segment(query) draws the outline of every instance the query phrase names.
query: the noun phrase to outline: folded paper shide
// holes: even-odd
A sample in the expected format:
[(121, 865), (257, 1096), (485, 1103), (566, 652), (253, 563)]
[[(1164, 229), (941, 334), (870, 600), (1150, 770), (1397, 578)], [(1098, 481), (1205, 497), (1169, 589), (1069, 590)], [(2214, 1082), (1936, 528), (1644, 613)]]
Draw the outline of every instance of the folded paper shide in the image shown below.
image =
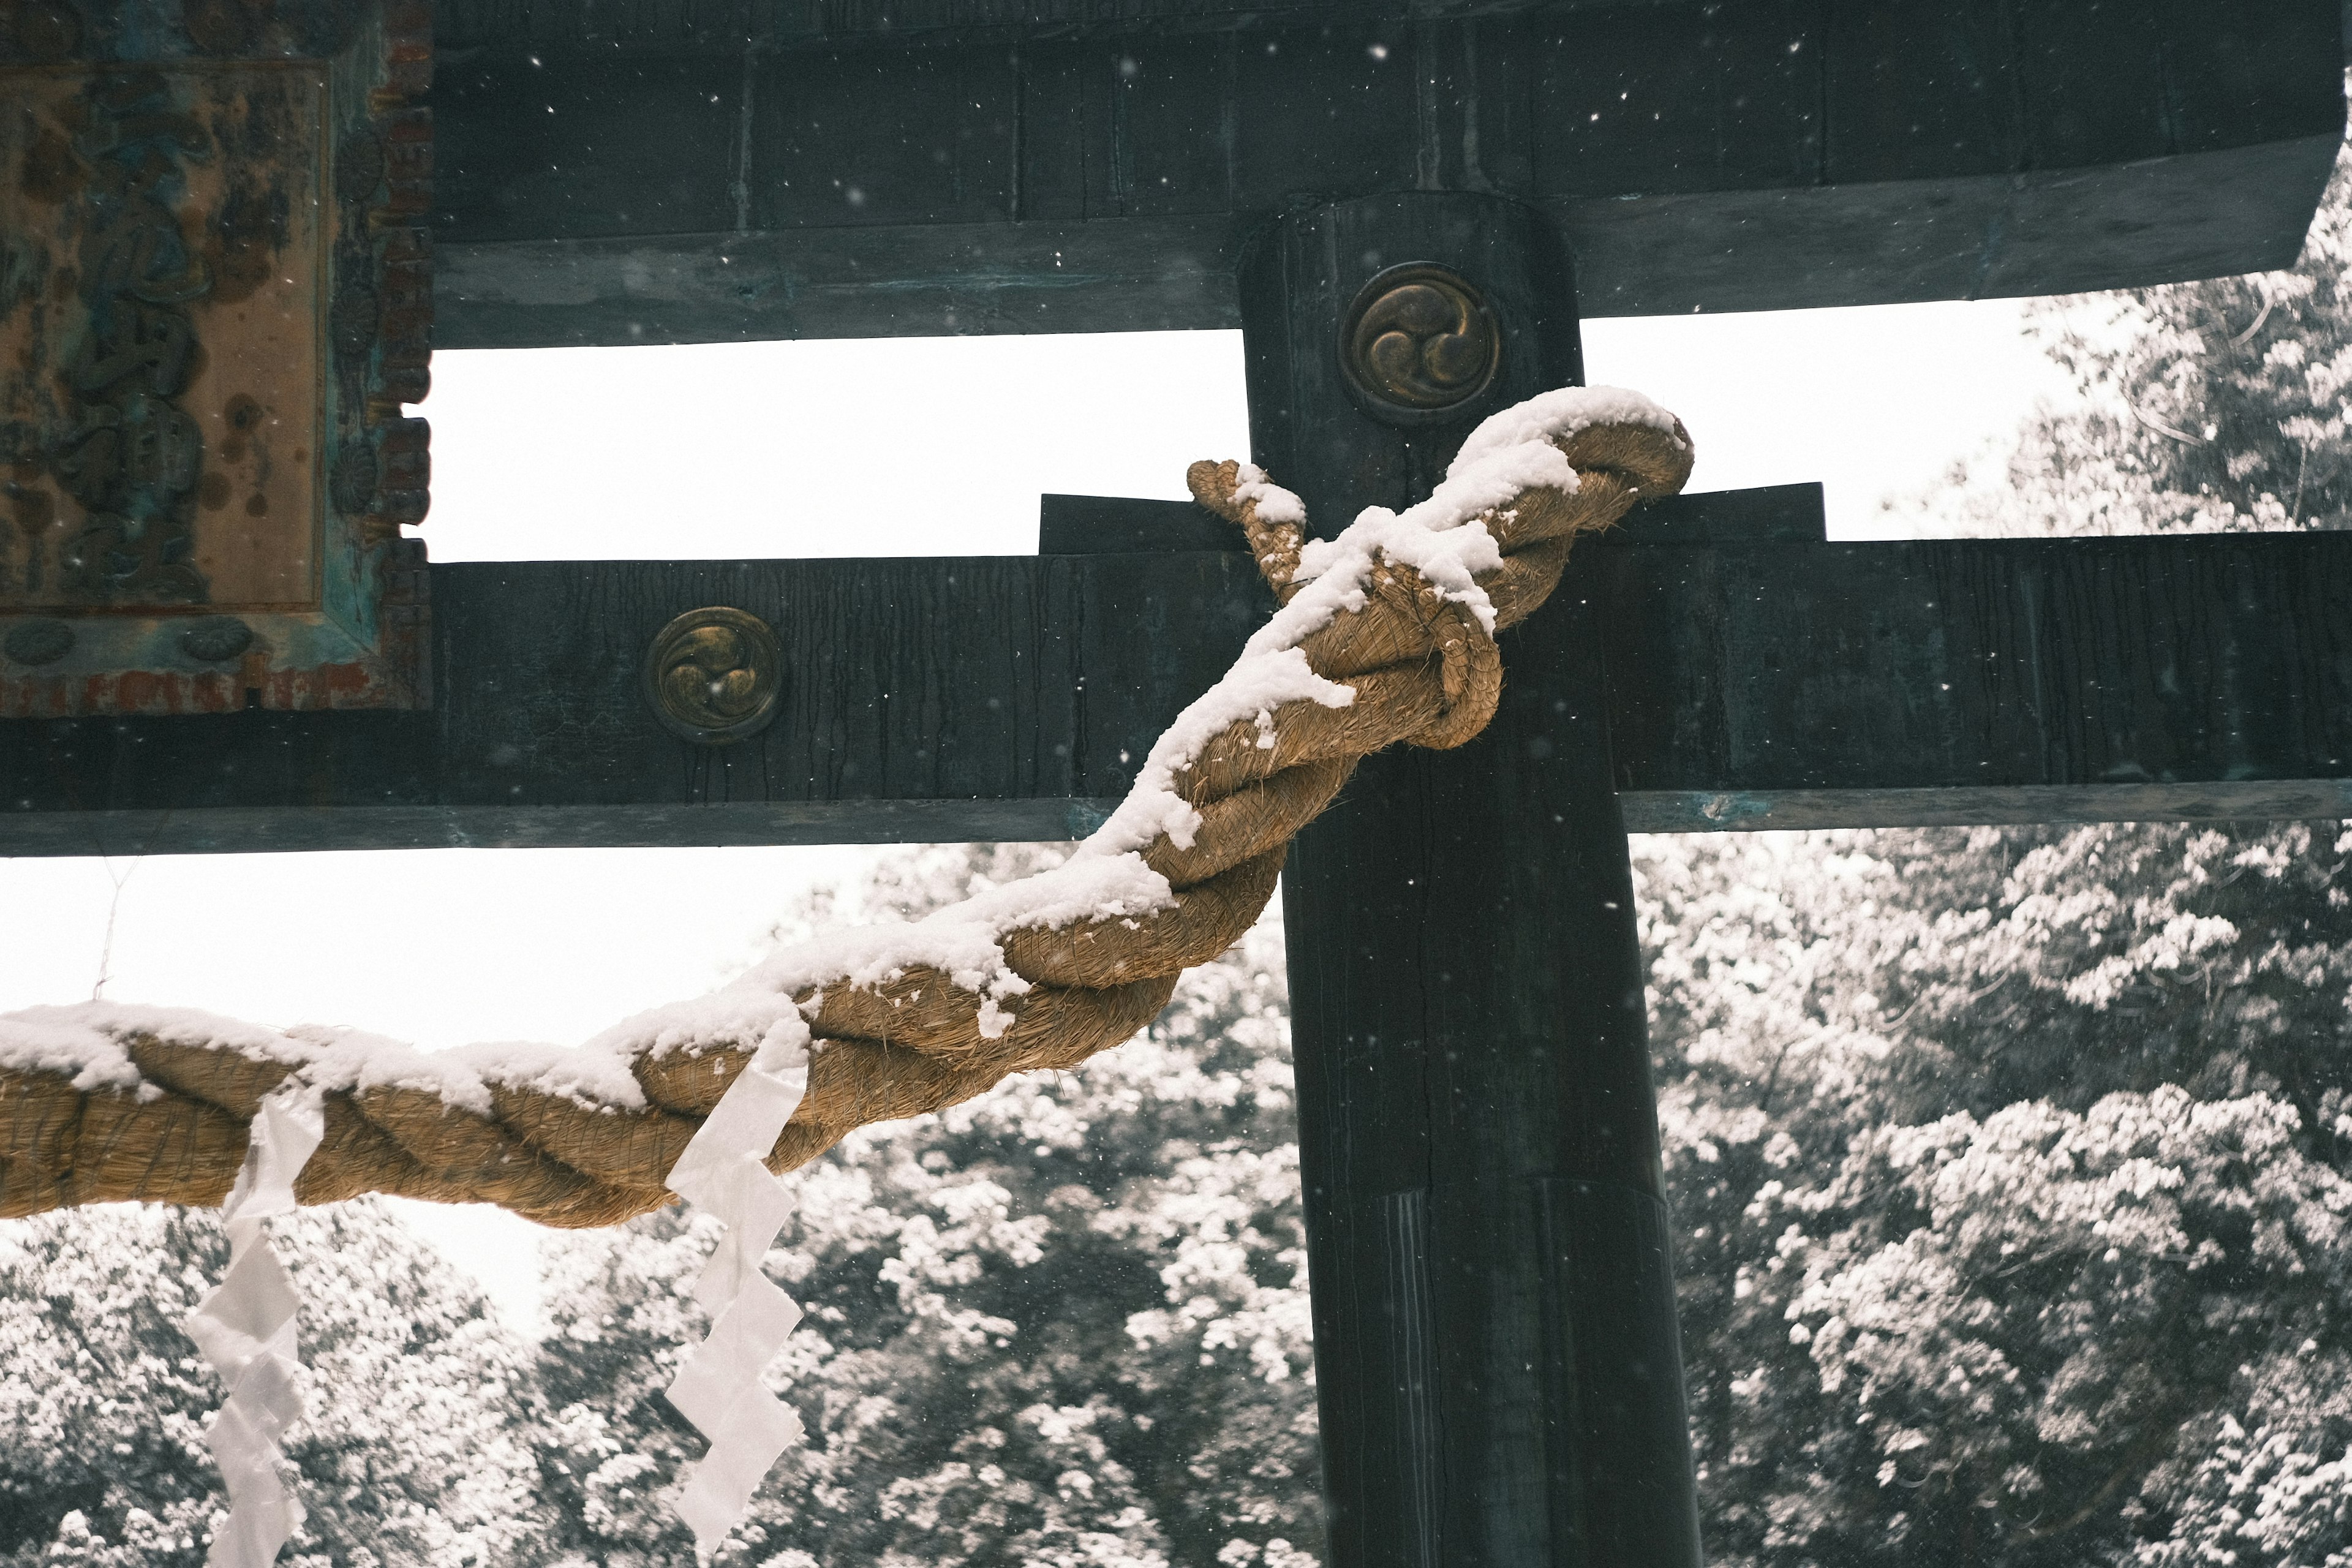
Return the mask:
[(263, 1221), (298, 1206), (292, 1184), (323, 1136), (323, 1114), (317, 1091), (297, 1082), (268, 1096), (251, 1122), (247, 1155), (221, 1215), (230, 1244), (230, 1261), (218, 1286), (203, 1300), (186, 1321), (185, 1331), (229, 1390), (206, 1435), (231, 1500), (230, 1517), (207, 1553), (210, 1568), (261, 1568), (271, 1562), (305, 1517), (301, 1502), (286, 1489), (278, 1472), (280, 1437), (300, 1415), (296, 1319), (299, 1301), (292, 1281), (269, 1245)]

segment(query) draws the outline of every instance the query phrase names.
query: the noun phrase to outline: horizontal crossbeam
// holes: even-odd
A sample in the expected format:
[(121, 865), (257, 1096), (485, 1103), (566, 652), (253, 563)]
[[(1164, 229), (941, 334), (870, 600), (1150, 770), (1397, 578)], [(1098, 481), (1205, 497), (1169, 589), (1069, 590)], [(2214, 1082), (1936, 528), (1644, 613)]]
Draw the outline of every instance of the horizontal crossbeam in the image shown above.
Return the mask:
[(1412, 189), (1491, 190), (1542, 207), (1574, 250), (1583, 315), (1682, 313), (2084, 290), (2279, 268), (2293, 261), (2342, 136), (2341, 45), (2336, 0), (2216, 5), (2169, 0), (1955, 0), (1926, 8), (1710, 2), (1290, 7), (1111, 8), (1118, 19), (1085, 26), (1057, 5), (834, 6), (463, 0), (442, 7), (436, 108), (436, 342), (457, 347), (1238, 326), (1234, 266), (1244, 239), (1297, 198)]
[(2060, 821), (2352, 816), (2352, 626), (2337, 596), (2352, 589), (2352, 534), (2238, 535), (2189, 537), (1642, 548), (1591, 552), (1578, 586), (1597, 597), (1609, 624), (1612, 742), (1630, 827), (1641, 831)]
[[(1271, 605), (1248, 560), (1227, 542), (1188, 504), (1047, 499), (1042, 556), (923, 560), (463, 564), (431, 568), (435, 709), (0, 721), (0, 855), (485, 846), (824, 843), (1065, 837), (1086, 832), (1124, 791), (1159, 729), (1215, 678)], [(1662, 501), (1573, 563), (1561, 592), (1598, 599), (1606, 617), (1616, 773), (1635, 831), (2091, 819), (2352, 816), (2352, 534), (2237, 535), (2120, 540), (1822, 543), (1815, 486)], [(713, 603), (751, 610), (777, 629), (788, 673), (780, 717), (756, 738), (709, 750), (672, 737), (643, 696), (640, 667), (653, 635), (677, 614)], [(1506, 640), (1509, 679), (1541, 688), (1559, 656), (1540, 616)]]

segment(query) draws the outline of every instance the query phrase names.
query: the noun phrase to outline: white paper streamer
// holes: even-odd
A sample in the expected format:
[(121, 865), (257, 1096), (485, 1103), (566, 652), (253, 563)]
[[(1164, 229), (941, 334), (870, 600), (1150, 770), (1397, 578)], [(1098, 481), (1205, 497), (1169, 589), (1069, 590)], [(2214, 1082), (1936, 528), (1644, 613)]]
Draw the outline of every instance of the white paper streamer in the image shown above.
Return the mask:
[(719, 1548), (780, 1454), (801, 1439), (803, 1429), (796, 1412), (763, 1387), (761, 1374), (802, 1318), (801, 1308), (765, 1275), (761, 1263), (796, 1204), (793, 1194), (763, 1163), (806, 1089), (806, 1054), (796, 1049), (763, 1047), (722, 1097), (676, 1163), (666, 1185), (721, 1220), (728, 1230), (693, 1288), (693, 1296), (712, 1316), (711, 1332), (688, 1356), (667, 1393), (668, 1399), (709, 1441), (706, 1456), (689, 1470), (673, 1501), (706, 1558)]
[(228, 1395), (207, 1430), (207, 1440), (220, 1467), (231, 1504), (229, 1519), (209, 1546), (207, 1568), (267, 1568), (304, 1518), (304, 1510), (278, 1477), (280, 1436), (300, 1413), (295, 1316), (299, 1300), (265, 1232), (265, 1217), (295, 1210), (294, 1181), (323, 1136), (323, 1113), (318, 1090), (298, 1086), (268, 1097), (250, 1123), (248, 1152), (221, 1215), (230, 1241), (230, 1262), (218, 1286), (203, 1299), (184, 1323), (185, 1331), (227, 1385)]

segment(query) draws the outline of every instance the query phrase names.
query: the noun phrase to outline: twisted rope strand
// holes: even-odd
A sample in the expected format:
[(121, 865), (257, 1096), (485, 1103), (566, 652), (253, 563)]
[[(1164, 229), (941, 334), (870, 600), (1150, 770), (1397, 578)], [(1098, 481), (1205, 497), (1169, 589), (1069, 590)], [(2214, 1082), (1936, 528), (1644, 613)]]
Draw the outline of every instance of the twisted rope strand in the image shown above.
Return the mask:
[(1064, 867), (907, 926), (867, 929), (782, 954), (717, 994), (632, 1019), (580, 1048), (479, 1047), (432, 1057), (372, 1036), (308, 1028), (283, 1033), (184, 1012), (98, 1003), (0, 1016), (0, 1217), (125, 1198), (218, 1205), (236, 1178), (261, 1100), (298, 1075), (323, 1092), (324, 1135), (295, 1188), (304, 1205), (380, 1192), (443, 1202), (491, 1202), (552, 1226), (605, 1226), (663, 1205), (668, 1171), (761, 1041), (805, 1028), (814, 1037), (807, 1091), (766, 1163), (779, 1173), (808, 1161), (861, 1124), (934, 1111), (979, 1094), (1013, 1072), (1070, 1068), (1139, 1032), (1164, 1008), (1180, 974), (1236, 942), (1271, 897), (1291, 837), (1336, 797), (1360, 757), (1395, 743), (1457, 747), (1485, 728), (1502, 689), (1496, 632), (1531, 615), (1555, 589), (1574, 537), (1613, 525), (1637, 500), (1675, 493), (1688, 477), (1692, 448), (1678, 421), (1634, 394), (1570, 388), (1506, 410), (1475, 431), (1436, 495), (1401, 517), (1372, 508), (1336, 542), (1309, 542), (1301, 504), (1247, 465), (1195, 463), (1186, 477), (1197, 501), (1240, 526), (1281, 607), (1225, 679), (1171, 727), (1120, 812)]

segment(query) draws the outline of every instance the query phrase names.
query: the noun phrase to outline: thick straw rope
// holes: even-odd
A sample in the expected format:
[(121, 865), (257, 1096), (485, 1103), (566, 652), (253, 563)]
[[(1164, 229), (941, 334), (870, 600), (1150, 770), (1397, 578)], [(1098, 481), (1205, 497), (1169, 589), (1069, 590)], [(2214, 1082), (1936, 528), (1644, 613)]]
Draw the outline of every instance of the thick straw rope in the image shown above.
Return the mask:
[[(1501, 563), (1476, 576), (1486, 601), (1380, 549), (1337, 614), (1295, 643), (1314, 672), (1354, 693), (1288, 700), (1212, 732), (1171, 775), (1198, 826), (1160, 830), (1140, 851), (1171, 894), (1147, 911), (998, 931), (1008, 983), (919, 963), (795, 987), (772, 1005), (795, 1005), (815, 1037), (806, 1094), (767, 1161), (779, 1173), (807, 1162), (859, 1125), (936, 1110), (977, 1095), (1013, 1072), (1071, 1068), (1149, 1025), (1168, 1001), (1181, 972), (1221, 954), (1255, 920), (1273, 890), (1290, 838), (1336, 796), (1360, 758), (1397, 742), (1454, 748), (1477, 734), (1494, 712), (1503, 675), (1493, 632), (1531, 615), (1557, 585), (1574, 536), (1612, 526), (1639, 500), (1675, 493), (1688, 477), (1692, 448), (1678, 422), (1631, 394), (1570, 389), (1490, 419), (1464, 451), (1512, 449), (1454, 491), (1455, 505), (1494, 537)], [(440, 1090), (415, 1052), (357, 1037), (278, 1032), (143, 1008), (39, 1009), (0, 1023), (0, 1217), (108, 1200), (221, 1204), (237, 1175), (259, 1102), (299, 1068), (324, 1086), (324, 1137), (296, 1185), (304, 1205), (379, 1192), (444, 1202), (491, 1202), (553, 1226), (606, 1226), (669, 1203), (664, 1177), (751, 1056), (758, 1025), (652, 1027), (608, 1058), (623, 1068), (484, 1072), (467, 1094)], [(1187, 476), (1196, 500), (1244, 529), (1262, 572), (1287, 606), (1316, 563), (1297, 500), (1244, 465), (1200, 463)], [(1575, 471), (1570, 479), (1531, 439), (1549, 442)]]

